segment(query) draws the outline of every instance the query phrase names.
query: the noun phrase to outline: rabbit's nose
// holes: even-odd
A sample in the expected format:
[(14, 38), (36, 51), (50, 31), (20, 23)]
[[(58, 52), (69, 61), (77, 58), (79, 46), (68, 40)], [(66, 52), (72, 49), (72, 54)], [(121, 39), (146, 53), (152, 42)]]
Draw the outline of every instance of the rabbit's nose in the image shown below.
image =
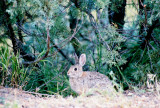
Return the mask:
[(68, 71), (67, 74), (68, 75), (71, 73)]

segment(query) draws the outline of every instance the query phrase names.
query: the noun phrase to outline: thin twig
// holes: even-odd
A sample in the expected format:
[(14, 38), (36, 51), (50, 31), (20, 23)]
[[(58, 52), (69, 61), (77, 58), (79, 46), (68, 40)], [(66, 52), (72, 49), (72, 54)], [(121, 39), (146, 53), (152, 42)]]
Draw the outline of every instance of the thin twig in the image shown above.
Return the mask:
[(149, 50), (150, 52), (149, 47), (147, 44), (147, 48), (148, 52), (147, 50), (150, 61), (150, 66), (152, 71), (154, 72), (153, 67), (152, 59), (151, 58)]
[(99, 35), (100, 41), (104, 44), (108, 51), (111, 51), (111, 49), (107, 42), (106, 43), (104, 39), (103, 39), (99, 30), (96, 22), (92, 14), (91, 13), (87, 13), (89, 16), (91, 23), (94, 29), (95, 27), (96, 31)]

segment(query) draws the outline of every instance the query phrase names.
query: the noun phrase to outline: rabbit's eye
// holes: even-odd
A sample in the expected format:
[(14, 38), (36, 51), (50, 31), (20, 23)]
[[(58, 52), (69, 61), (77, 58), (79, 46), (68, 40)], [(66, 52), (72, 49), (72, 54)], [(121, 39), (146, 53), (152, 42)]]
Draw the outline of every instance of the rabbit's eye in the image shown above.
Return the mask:
[(75, 71), (77, 71), (77, 68), (74, 68)]

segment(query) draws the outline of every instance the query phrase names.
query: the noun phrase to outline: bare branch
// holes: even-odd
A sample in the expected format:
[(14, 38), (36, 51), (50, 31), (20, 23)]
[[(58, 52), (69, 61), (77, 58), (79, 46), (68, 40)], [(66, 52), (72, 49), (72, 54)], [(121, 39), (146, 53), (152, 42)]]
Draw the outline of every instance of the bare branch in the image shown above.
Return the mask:
[[(48, 55), (49, 54), (49, 50), (51, 47), (48, 46), (50, 45), (50, 35), (49, 35), (49, 29), (47, 28), (47, 50), (44, 56), (34, 61), (31, 62), (25, 62), (23, 64), (25, 64), (25, 65), (28, 64), (28, 65), (34, 64), (48, 57), (54, 56), (57, 55), (58, 52), (60, 51), (63, 47), (66, 46), (68, 42), (70, 42), (72, 40), (72, 38), (74, 38), (74, 37), (77, 33), (80, 30), (81, 26), (78, 28), (78, 22), (77, 21), (76, 28), (74, 29), (74, 32), (71, 37), (66, 38), (63, 42), (66, 41), (66, 42), (64, 43), (64, 45), (59, 48), (59, 49), (57, 49), (57, 51), (50, 55)], [(67, 40), (69, 40), (67, 41)], [(82, 22), (83, 23), (83, 22)], [(53, 46), (52, 47), (53, 47)]]
[[(72, 31), (74, 31), (71, 37), (69, 37), (62, 41), (61, 43), (65, 41), (67, 42), (63, 43), (65, 44), (63, 45), (58, 49), (57, 48), (57, 52), (53, 53), (52, 55), (48, 55), (48, 57), (55, 56), (59, 51), (60, 50), (67, 45), (67, 43), (71, 41), (80, 29), (83, 23), (83, 20), (82, 23), (79, 27), (78, 29), (78, 23), (77, 21), (76, 28)], [(67, 41), (67, 40), (68, 40), (69, 41)]]
[[(25, 65), (29, 64), (28, 65), (37, 63), (38, 62), (44, 59), (48, 56), (50, 49), (50, 38), (49, 29), (49, 25), (47, 28), (47, 50), (45, 54), (43, 54), (45, 55), (40, 58), (36, 60), (28, 62), (24, 62), (23, 64)], [(48, 17), (47, 20), (48, 22)]]
[[(73, 65), (74, 63), (64, 54), (62, 50), (59, 49), (58, 45), (64, 42), (65, 40), (61, 42), (56, 45), (53, 41), (49, 41), (52, 42), (53, 45), (49, 48), (55, 47), (53, 48), (55, 48), (60, 51), (58, 52)], [(39, 34), (41, 33), (38, 34), (32, 33), (26, 30), (21, 26), (23, 25), (20, 25), (16, 23), (16, 24), (18, 27), (19, 28), (26, 34), (28, 35), (41, 37), (45, 38), (44, 34)]]
[(154, 36), (151, 36), (151, 37), (155, 44), (159, 47), (160, 45), (160, 41), (156, 40)]
[(28, 31), (21, 26), (23, 25), (19, 25), (17, 22), (16, 24), (20, 30), (21, 29), (25, 34), (32, 36), (43, 36), (45, 34), (39, 34), (41, 33), (38, 34), (32, 33), (29, 31)]
[(87, 13), (89, 16), (91, 23), (94, 29), (95, 27), (96, 31), (99, 35), (99, 36), (101, 43), (103, 43), (109, 52), (110, 50), (111, 52), (111, 49), (107, 42), (105, 42), (105, 41), (102, 37), (97, 25), (98, 25), (95, 20), (92, 14), (88, 12)]

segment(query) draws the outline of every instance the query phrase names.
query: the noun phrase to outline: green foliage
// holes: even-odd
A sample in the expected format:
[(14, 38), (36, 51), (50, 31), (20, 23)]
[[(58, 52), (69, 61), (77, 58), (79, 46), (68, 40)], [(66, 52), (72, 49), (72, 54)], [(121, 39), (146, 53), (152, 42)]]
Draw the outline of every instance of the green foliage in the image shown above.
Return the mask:
[[(155, 27), (151, 25), (153, 25), (155, 20), (159, 19), (159, 11), (158, 13), (159, 7), (159, 2), (156, 0), (151, 1), (147, 0), (145, 0), (143, 4), (147, 6), (145, 8), (148, 10), (142, 9), (144, 10), (138, 10), (142, 12), (141, 14), (137, 15), (138, 19), (137, 20), (139, 23), (139, 27), (141, 27), (139, 31), (141, 30), (141, 29), (144, 31), (138, 33), (136, 32), (135, 32), (131, 34), (138, 35), (140, 36), (131, 37), (131, 39), (133, 40), (128, 40), (125, 45), (126, 45), (127, 51), (123, 56), (127, 57), (129, 62), (127, 66), (124, 70), (123, 72), (125, 76), (130, 84), (142, 86), (144, 87), (146, 84), (147, 78), (147, 74), (149, 74), (151, 73), (156, 75), (156, 78), (159, 78), (160, 72), (159, 74), (160, 67), (159, 69), (160, 54), (159, 52), (160, 50), (158, 42), (160, 41), (159, 34), (158, 34), (160, 31), (158, 26)], [(134, 24), (131, 26), (138, 27), (136, 23), (132, 23)], [(145, 22), (147, 27), (146, 28), (144, 26)], [(152, 11), (153, 13), (152, 15), (149, 11)], [(150, 28), (153, 28), (153, 31), (148, 31), (152, 29)], [(149, 36), (149, 32), (152, 32), (151, 36), (150, 34)], [(144, 30), (142, 28), (144, 27), (146, 30)], [(130, 37), (130, 36), (125, 35), (128, 37)], [(145, 11), (147, 12), (145, 15)], [(147, 20), (146, 22), (144, 21)]]
[(0, 54), (1, 54), (0, 62), (1, 70), (1, 85), (11, 86), (18, 87), (23, 86), (21, 87), (25, 86), (25, 82), (27, 79), (27, 73), (26, 75), (27, 69), (25, 69), (22, 67), (21, 67), (19, 63), (20, 63), (19, 54), (15, 56), (11, 51), (7, 48), (2, 47)]

